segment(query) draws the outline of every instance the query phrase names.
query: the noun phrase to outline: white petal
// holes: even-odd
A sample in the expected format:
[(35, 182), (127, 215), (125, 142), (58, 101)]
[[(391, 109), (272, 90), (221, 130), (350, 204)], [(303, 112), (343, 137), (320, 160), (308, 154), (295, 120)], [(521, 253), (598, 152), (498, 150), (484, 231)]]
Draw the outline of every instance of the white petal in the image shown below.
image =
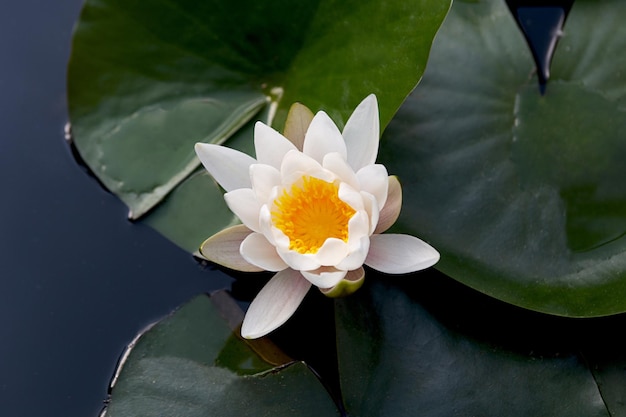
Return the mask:
[[(271, 213), (268, 205), (262, 205), (259, 216), (259, 221), (260, 231), (273, 246), (276, 246), (276, 238), (275, 240), (273, 229), (271, 217)], [(286, 236), (284, 237), (288, 240)]]
[(259, 233), (252, 233), (241, 242), (240, 251), (243, 258), (250, 263), (268, 271), (280, 271), (287, 268), (287, 264), (278, 256), (276, 249), (265, 237), (265, 236)]
[(379, 210), (377, 202), (375, 198), (370, 193), (362, 191), (361, 194), (364, 205), (364, 208), (367, 213), (369, 220), (369, 224), (368, 235), (372, 235), (378, 223), (379, 217)]
[(221, 231), (212, 236), (203, 243), (200, 248), (200, 253), (207, 259), (213, 262), (231, 269), (247, 272), (257, 272), (264, 270), (248, 262), (240, 255), (240, 246), (243, 240), (253, 232), (243, 225), (236, 225)]
[(321, 179), (328, 182), (332, 182), (336, 177), (329, 171), (324, 169), (321, 164), (316, 161), (312, 158), (302, 153), (293, 150), (286, 155), (281, 166), (281, 174), (283, 186), (288, 187), (306, 175)]
[(283, 246), (277, 244), (277, 250), (279, 255), (289, 267), (293, 269), (298, 271), (309, 270), (315, 270), (322, 265), (316, 261), (314, 254), (302, 254), (293, 250), (287, 249), (285, 250)]
[(348, 249), (348, 255), (337, 264), (336, 267), (343, 270), (353, 270), (358, 268), (363, 265), (369, 250), (369, 222), (367, 214), (363, 211), (359, 211), (351, 218), (348, 225), (349, 239), (347, 243)]
[(389, 181), (388, 178), (388, 174), (386, 168), (380, 164), (366, 166), (360, 169), (356, 174), (360, 184), (360, 190), (365, 191), (371, 194), (376, 198), (379, 208), (384, 206), (387, 198)]
[(399, 216), (401, 210), (402, 200), (402, 193), (401, 186), (396, 176), (390, 176), (388, 179), (389, 184), (388, 189), (388, 194), (386, 202), (380, 213), (379, 220), (374, 233), (378, 234), (382, 233), (388, 229), (393, 225)]
[(315, 254), (315, 258), (318, 263), (323, 266), (332, 266), (337, 264), (348, 255), (348, 245), (343, 240), (336, 238), (327, 238), (323, 244)]
[(338, 264), (335, 266), (339, 269), (346, 270), (353, 270), (358, 268), (363, 265), (368, 254), (369, 249), (370, 245), (370, 239), (368, 236), (364, 236), (358, 239), (355, 239), (351, 242), (349, 242), (350, 250), (349, 255), (345, 258)]
[(307, 280), (298, 272), (290, 269), (286, 269), (276, 274), (263, 288), (252, 302), (246, 314), (242, 325), (241, 332), (242, 337), (249, 339), (259, 338), (274, 330), (286, 322), (293, 314), (302, 301), (312, 284)]
[(230, 148), (214, 144), (196, 143), (195, 150), (198, 157), (206, 169), (213, 177), (226, 191), (230, 191), (240, 188), (250, 188), (249, 166), (255, 163), (255, 159), (244, 153)]
[(289, 237), (287, 237), (283, 231), (272, 225), (270, 225), (271, 233), (271, 238), (267, 239), (271, 242), (273, 242), (274, 246), (276, 247), (279, 254), (289, 252), (290, 241)]
[(239, 219), (250, 229), (256, 232), (260, 232), (259, 225), (259, 215), (261, 204), (259, 203), (253, 190), (249, 188), (239, 188), (224, 194), (224, 198), (228, 206)]
[(360, 186), (359, 182), (355, 173), (343, 157), (338, 153), (334, 152), (326, 155), (325, 156), (322, 164), (324, 168), (334, 173), (341, 181), (346, 183), (357, 190)]
[(348, 223), (348, 235), (349, 239), (348, 243), (351, 244), (351, 241), (361, 239), (361, 237), (368, 236), (370, 235), (370, 223), (368, 213), (364, 210), (360, 210), (355, 213), (350, 219)]
[(339, 270), (333, 267), (320, 267), (319, 269), (312, 271), (301, 271), (302, 275), (309, 281), (314, 285), (320, 288), (330, 288), (338, 284), (346, 275), (347, 271), (343, 270)]
[(379, 271), (394, 274), (408, 273), (427, 268), (433, 265), (438, 261), (440, 256), (438, 252), (428, 244), (413, 236), (397, 234), (383, 234), (370, 236), (371, 246), (365, 264)]
[(359, 191), (355, 189), (348, 184), (342, 182), (339, 186), (338, 192), (338, 196), (340, 200), (341, 200), (357, 211), (363, 210), (364, 208), (363, 198)]
[(313, 118), (305, 136), (303, 152), (321, 164), (325, 155), (332, 152), (337, 152), (345, 159), (347, 154), (345, 142), (339, 130), (335, 124), (325, 112), (320, 111)]
[(379, 116), (377, 100), (375, 95), (371, 94), (360, 103), (349, 118), (343, 130), (342, 134), (347, 147), (348, 161), (355, 171), (363, 167), (374, 163), (377, 156), (380, 135)]
[(291, 150), (297, 150), (295, 145), (282, 135), (270, 127), (261, 122), (257, 122), (255, 125), (254, 136), (254, 142), (257, 161), (263, 164), (267, 164), (279, 169), (283, 158), (286, 153)]
[(250, 176), (253, 190), (257, 198), (260, 202), (265, 202), (269, 201), (273, 188), (281, 184), (281, 179), (280, 172), (275, 168), (269, 165), (263, 164), (254, 164), (250, 166)]

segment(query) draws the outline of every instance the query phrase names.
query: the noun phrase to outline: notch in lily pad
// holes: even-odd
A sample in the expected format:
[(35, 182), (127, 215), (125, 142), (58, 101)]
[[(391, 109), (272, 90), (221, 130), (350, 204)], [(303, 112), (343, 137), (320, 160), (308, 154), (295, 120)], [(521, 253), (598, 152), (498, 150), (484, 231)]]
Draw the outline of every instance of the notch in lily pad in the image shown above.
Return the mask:
[(545, 92), (547, 83), (550, 77), (550, 68), (553, 55), (560, 37), (567, 17), (573, 4), (574, 0), (551, 0), (547, 1), (533, 0), (507, 0), (506, 2), (525, 38), (534, 59), (539, 83), (539, 88), (542, 96)]

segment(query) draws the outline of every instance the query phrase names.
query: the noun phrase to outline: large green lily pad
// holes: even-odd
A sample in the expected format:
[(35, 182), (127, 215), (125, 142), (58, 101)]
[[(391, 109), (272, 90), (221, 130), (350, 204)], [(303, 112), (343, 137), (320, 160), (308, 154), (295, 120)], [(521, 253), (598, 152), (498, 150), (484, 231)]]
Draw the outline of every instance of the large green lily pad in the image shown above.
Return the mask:
[(386, 130), (382, 160), (403, 181), (404, 205), (398, 227), (424, 237), (443, 254), (437, 268), (463, 283), (502, 300), (531, 309), (566, 316), (600, 316), (626, 311), (626, 141), (626, 25), (626, 3), (618, 1), (575, 1), (553, 60), (551, 79), (545, 95), (540, 96), (530, 54), (504, 2), (494, 0), (475, 3), (456, 3), (437, 37), (425, 77)]
[[(106, 410), (106, 417), (206, 416), (338, 416), (337, 408), (313, 372), (302, 361), (273, 365), (268, 362), (267, 356), (281, 359), (279, 353), (267, 349), (272, 345), (261, 341), (255, 342), (256, 350), (235, 335), (229, 324), (229, 312), (239, 308), (221, 292), (217, 304), (214, 297), (199, 296), (167, 318), (152, 327), (131, 344), (113, 381), (112, 398)], [(261, 356), (258, 352), (270, 353)]]
[(221, 143), (252, 118), (269, 101), (268, 120), (281, 129), (289, 106), (299, 100), (314, 109), (324, 109), (341, 123), (364, 96), (374, 92), (379, 96), (382, 126), (386, 125), (422, 75), (433, 38), (450, 5), (450, 0), (392, 1), (388, 2), (316, 0), (296, 5), (287, 1), (262, 2), (247, 0), (242, 2), (177, 0), (87, 0), (76, 28), (68, 74), (69, 109), (75, 145), (86, 163), (107, 188), (120, 197), (129, 206), (131, 218), (136, 219), (149, 212), (200, 165), (193, 151), (193, 144), (199, 141)]
[[(515, 344), (513, 349), (495, 341), (503, 339), (501, 334), (491, 332), (482, 338), (475, 332), (468, 334), (454, 329), (462, 312), (460, 308), (442, 306), (447, 297), (441, 296), (436, 311), (452, 311), (456, 316), (452, 326), (444, 324), (419, 302), (419, 286), (399, 285), (400, 278), (390, 285), (371, 279), (358, 293), (337, 303), (338, 349), (340, 374), (345, 403), (349, 414), (362, 417), (375, 416), (413, 416), (417, 414), (424, 417), (471, 416), (514, 417), (518, 416), (609, 417), (614, 409), (606, 403), (586, 363), (575, 351), (542, 349), (543, 342), (536, 338)], [(475, 325), (480, 330), (502, 327), (500, 333), (528, 333), (532, 328), (515, 330), (499, 320)], [(622, 410), (620, 404), (614, 404), (616, 411)]]

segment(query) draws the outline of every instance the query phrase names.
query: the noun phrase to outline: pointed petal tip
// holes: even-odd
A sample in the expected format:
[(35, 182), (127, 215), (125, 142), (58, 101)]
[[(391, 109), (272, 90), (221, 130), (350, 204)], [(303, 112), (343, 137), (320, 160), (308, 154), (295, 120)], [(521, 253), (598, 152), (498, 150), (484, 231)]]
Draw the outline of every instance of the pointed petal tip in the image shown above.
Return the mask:
[(239, 250), (241, 243), (252, 231), (243, 225), (236, 225), (223, 230), (206, 239), (201, 245), (199, 249), (199, 253), (204, 259), (234, 270), (245, 272), (259, 272), (264, 270), (256, 265), (251, 264), (242, 257)]
[(263, 332), (255, 333), (248, 329), (244, 330), (244, 328), (242, 325), (241, 332), (241, 336), (245, 339), (251, 340), (252, 339), (257, 339), (262, 337), (268, 334), (271, 330), (264, 333)]
[(370, 102), (378, 107), (378, 105), (377, 96), (373, 93), (371, 93), (363, 99), (362, 103), (369, 103)]
[(226, 191), (230, 191), (240, 188), (250, 188), (249, 166), (257, 162), (255, 159), (244, 153), (234, 149), (219, 145), (204, 143), (197, 143), (194, 148), (198, 157), (205, 168), (213, 177)]
[(358, 104), (346, 123), (342, 132), (348, 151), (348, 161), (356, 172), (363, 167), (374, 163), (378, 153), (378, 148), (380, 136), (380, 125), (378, 103), (375, 94), (370, 94)]
[(299, 272), (291, 269), (285, 269), (275, 275), (263, 288), (252, 302), (245, 316), (241, 329), (241, 336), (247, 339), (254, 339), (266, 335), (284, 324), (293, 314), (302, 301), (312, 285)]
[(440, 253), (427, 243), (411, 235), (393, 234), (372, 235), (370, 249), (365, 264), (372, 268), (384, 273), (395, 274), (402, 274), (414, 272), (428, 268), (436, 264), (440, 258)]

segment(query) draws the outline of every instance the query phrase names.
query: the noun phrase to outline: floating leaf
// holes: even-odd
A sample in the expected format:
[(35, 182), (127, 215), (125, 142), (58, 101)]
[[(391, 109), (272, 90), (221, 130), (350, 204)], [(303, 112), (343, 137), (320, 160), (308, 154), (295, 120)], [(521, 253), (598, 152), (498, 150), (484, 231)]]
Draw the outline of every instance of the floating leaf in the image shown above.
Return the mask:
[(437, 268), (463, 283), (502, 300), (531, 309), (566, 316), (600, 316), (626, 311), (626, 163), (626, 54), (625, 2), (615, 1), (576, 1), (571, 11), (553, 60), (551, 79), (545, 95), (540, 95), (532, 71), (534, 63), (510, 14), (503, 2), (493, 0), (476, 3), (456, 3), (437, 37), (424, 79), (387, 129), (380, 160), (403, 181), (404, 208), (397, 227), (425, 238), (443, 254)]
[(303, 3), (295, 7), (288, 1), (201, 2), (185, 0), (155, 0), (148, 3), (135, 0), (87, 0), (76, 29), (68, 74), (69, 111), (76, 147), (84, 160), (106, 187), (116, 194), (129, 206), (131, 218), (138, 218), (147, 213), (200, 165), (192, 150), (196, 141), (222, 143), (256, 114), (269, 98), (273, 101), (268, 116), (280, 130), (291, 102), (299, 101), (316, 110), (323, 108), (339, 121), (345, 120), (357, 103), (370, 93), (378, 94), (384, 127), (422, 75), (433, 38), (450, 5), (450, 0), (396, 1), (389, 2), (320, 0)]
[[(410, 285), (386, 284), (370, 279), (358, 293), (337, 303), (338, 349), (340, 373), (345, 404), (349, 414), (363, 417), (374, 416), (414, 416), (417, 412), (424, 417), (447, 416), (534, 416), (541, 415), (560, 416), (609, 417), (608, 412), (594, 379), (581, 358), (572, 352), (547, 352), (527, 353), (517, 352), (489, 341), (498, 338), (499, 334), (489, 333), (486, 340), (477, 339), (443, 324), (415, 300), (416, 294)], [(498, 326), (508, 330), (507, 323), (497, 320)], [(458, 316), (460, 309), (442, 308), (440, 303), (438, 310), (454, 310)]]
[[(206, 296), (199, 296), (169, 317), (155, 325), (133, 342), (124, 358), (113, 382), (112, 397), (106, 411), (106, 417), (135, 417), (160, 415), (197, 417), (204, 416), (335, 416), (339, 414), (334, 404), (317, 378), (303, 362), (292, 362), (276, 367), (267, 362), (267, 357), (280, 358), (280, 353), (268, 350), (269, 345), (260, 340), (263, 356), (258, 355), (246, 342), (235, 336), (223, 315), (223, 300), (218, 303)], [(222, 298), (227, 297), (223, 294), (217, 294)]]

